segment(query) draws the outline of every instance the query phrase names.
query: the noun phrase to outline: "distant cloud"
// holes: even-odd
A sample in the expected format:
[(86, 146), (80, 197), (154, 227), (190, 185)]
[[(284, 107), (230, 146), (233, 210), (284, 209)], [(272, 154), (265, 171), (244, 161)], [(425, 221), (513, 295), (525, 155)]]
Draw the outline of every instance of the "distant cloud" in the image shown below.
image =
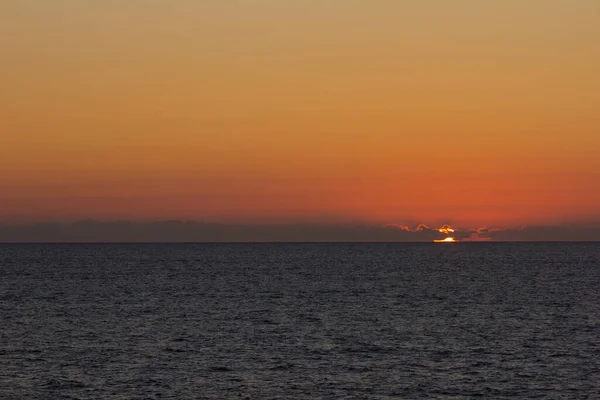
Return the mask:
[(489, 241), (493, 240), (494, 233), (503, 231), (501, 229), (482, 227), (484, 228), (471, 229), (466, 232), (460, 232), (461, 236), (461, 241)]
[(492, 241), (492, 237), (482, 234), (476, 232), (472, 232), (470, 236), (462, 238), (459, 239), (462, 241), (471, 242)]
[(600, 228), (581, 227), (577, 228), (562, 226), (533, 226), (529, 227), (501, 230), (497, 230), (491, 233), (492, 238), (497, 241), (600, 241)]

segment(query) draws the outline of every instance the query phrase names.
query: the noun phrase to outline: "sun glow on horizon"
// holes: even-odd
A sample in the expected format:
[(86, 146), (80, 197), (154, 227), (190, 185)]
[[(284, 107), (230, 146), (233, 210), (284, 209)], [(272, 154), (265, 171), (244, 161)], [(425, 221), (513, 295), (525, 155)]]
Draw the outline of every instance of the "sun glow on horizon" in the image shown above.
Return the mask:
[(456, 240), (452, 237), (448, 237), (442, 240), (434, 240), (434, 242), (439, 243), (447, 243), (458, 242), (458, 240)]
[[(437, 230), (439, 231), (437, 232), (443, 233), (447, 235), (449, 235), (455, 232), (455, 231), (450, 225), (446, 224)], [(445, 243), (458, 242), (457, 240), (450, 236), (449, 236), (444, 239), (438, 240), (434, 240), (434, 242), (439, 243)]]

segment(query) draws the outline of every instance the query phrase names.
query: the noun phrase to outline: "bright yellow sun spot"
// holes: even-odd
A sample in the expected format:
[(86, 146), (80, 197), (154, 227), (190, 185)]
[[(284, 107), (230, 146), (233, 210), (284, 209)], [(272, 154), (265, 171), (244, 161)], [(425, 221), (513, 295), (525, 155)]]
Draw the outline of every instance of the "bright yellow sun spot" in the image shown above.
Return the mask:
[(434, 240), (434, 242), (439, 243), (445, 243), (454, 242), (458, 242), (458, 241), (451, 237), (449, 237), (442, 240)]

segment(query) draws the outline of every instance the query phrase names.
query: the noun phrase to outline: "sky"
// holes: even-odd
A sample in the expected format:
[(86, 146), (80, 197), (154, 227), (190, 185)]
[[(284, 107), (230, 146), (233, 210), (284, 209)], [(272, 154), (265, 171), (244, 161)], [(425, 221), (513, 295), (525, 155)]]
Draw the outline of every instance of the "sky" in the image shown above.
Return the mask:
[(0, 222), (8, 224), (88, 220), (145, 222), (175, 219), (231, 224), (360, 223), (386, 225), (450, 224), (464, 228), (563, 225), (591, 226), (600, 220), (600, 13), (598, 0), (407, 1), (397, 0), (102, 0), (8, 0), (0, 3)]

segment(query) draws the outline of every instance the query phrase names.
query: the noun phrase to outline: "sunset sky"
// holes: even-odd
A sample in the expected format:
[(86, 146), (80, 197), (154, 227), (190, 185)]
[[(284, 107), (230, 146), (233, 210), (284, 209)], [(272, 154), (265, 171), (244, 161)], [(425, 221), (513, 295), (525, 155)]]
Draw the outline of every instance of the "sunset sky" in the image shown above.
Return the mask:
[(435, 1), (365, 0), (11, 0), (0, 3), (0, 222), (74, 221), (79, 219), (149, 221), (172, 219), (241, 223), (344, 222), (356, 221), (380, 224), (447, 223), (463, 227), (590, 223), (600, 219), (600, 0), (439, 0)]

